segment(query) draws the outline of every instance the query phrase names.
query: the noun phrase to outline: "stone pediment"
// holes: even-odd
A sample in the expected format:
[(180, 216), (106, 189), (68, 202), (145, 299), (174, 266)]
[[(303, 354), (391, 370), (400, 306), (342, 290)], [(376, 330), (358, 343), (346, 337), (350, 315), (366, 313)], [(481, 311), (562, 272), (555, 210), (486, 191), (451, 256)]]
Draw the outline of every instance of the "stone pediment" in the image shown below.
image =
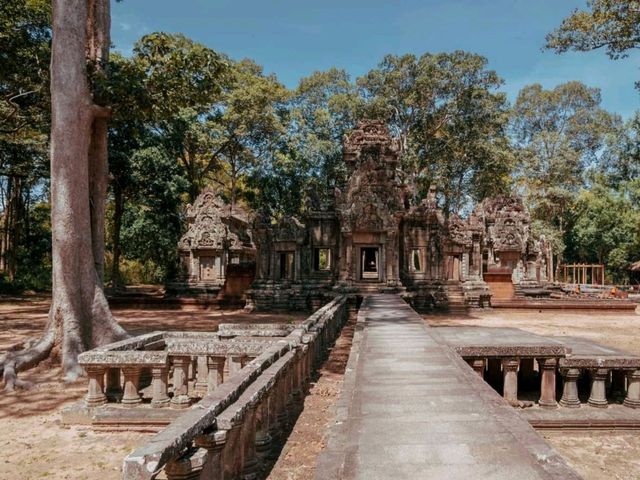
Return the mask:
[(189, 222), (187, 231), (180, 240), (178, 246), (179, 250), (184, 251), (199, 249), (220, 249), (239, 250), (245, 248), (253, 248), (250, 236), (247, 231), (238, 227), (247, 224), (242, 218), (233, 216), (232, 211), (219, 196), (209, 189), (205, 189), (196, 199), (194, 203), (187, 206), (186, 215)]

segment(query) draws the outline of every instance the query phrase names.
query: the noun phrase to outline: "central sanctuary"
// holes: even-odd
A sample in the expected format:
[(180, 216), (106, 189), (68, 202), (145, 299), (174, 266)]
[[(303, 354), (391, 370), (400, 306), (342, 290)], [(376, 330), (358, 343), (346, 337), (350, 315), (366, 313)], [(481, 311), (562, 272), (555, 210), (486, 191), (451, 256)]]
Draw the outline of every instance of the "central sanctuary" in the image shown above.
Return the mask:
[(334, 202), (309, 201), (303, 218), (285, 217), (276, 222), (269, 218), (257, 218), (251, 232), (257, 250), (255, 279), (248, 295), (249, 304), (260, 309), (293, 309), (316, 308), (338, 293), (371, 293), (392, 292), (401, 293), (416, 308), (465, 308), (469, 306), (488, 306), (492, 298), (512, 298), (519, 288), (538, 288), (553, 279), (553, 259), (550, 247), (544, 238), (533, 238), (530, 227), (530, 216), (519, 198), (501, 196), (483, 200), (465, 221), (455, 214), (447, 218), (437, 205), (435, 187), (431, 187), (425, 198), (415, 198), (416, 187), (402, 170), (400, 141), (392, 137), (384, 123), (377, 121), (361, 122), (343, 141), (343, 157), (348, 173), (346, 184), (336, 188)]

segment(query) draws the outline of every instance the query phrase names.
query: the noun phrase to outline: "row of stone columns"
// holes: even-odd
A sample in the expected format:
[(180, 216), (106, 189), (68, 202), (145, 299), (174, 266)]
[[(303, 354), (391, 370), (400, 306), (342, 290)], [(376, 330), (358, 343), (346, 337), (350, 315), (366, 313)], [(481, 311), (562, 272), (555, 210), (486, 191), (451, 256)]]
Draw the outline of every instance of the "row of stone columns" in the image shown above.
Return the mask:
[[(302, 408), (303, 394), (311, 374), (312, 357), (315, 350), (307, 345), (302, 345), (291, 358), (275, 375), (273, 386), (247, 405), (243, 416), (232, 423), (231, 428), (216, 431), (198, 436), (194, 441), (195, 446), (207, 450), (207, 459), (204, 463), (183, 457), (167, 464), (165, 470), (168, 480), (223, 479), (232, 479), (255, 480), (263, 477), (277, 455)], [(312, 346), (319, 337), (315, 335), (307, 338)]]
[[(577, 368), (561, 368), (560, 372), (563, 377), (563, 392), (560, 401), (556, 402), (556, 372), (558, 364), (558, 358), (537, 358), (540, 375), (540, 397), (538, 403), (541, 408), (556, 408), (560, 405), (569, 408), (579, 408), (581, 404), (578, 394), (578, 380), (581, 374), (581, 370)], [(467, 360), (476, 373), (484, 378), (486, 373), (490, 380), (495, 380), (500, 373), (503, 378), (503, 397), (512, 405), (518, 405), (518, 371), (523, 378), (532, 378), (534, 358), (526, 358), (508, 357), (506, 358), (491, 358), (487, 361), (483, 358), (478, 358)], [(627, 381), (626, 396), (623, 405), (633, 408), (640, 408), (640, 370), (632, 370), (626, 371), (601, 368), (589, 369), (591, 377), (591, 386), (588, 404), (594, 407), (606, 408), (608, 404), (606, 393), (606, 385), (611, 371), (614, 391), (625, 392), (625, 376)]]
[(272, 385), (259, 396), (253, 397), (241, 417), (234, 420), (230, 427), (198, 436), (194, 442), (194, 446), (207, 451), (206, 461), (192, 460), (182, 457), (166, 464), (165, 470), (168, 480), (194, 480), (204, 478), (215, 480), (241, 479), (246, 480), (256, 480), (265, 477), (270, 467), (278, 456), (280, 450), (303, 407), (304, 398), (312, 373), (321, 363), (328, 349), (338, 335), (346, 317), (347, 311), (345, 306), (341, 306), (339, 310), (320, 322), (308, 332), (302, 335), (301, 343), (296, 346), (289, 361), (273, 373)]
[(96, 407), (118, 399), (122, 406), (134, 407), (143, 402), (139, 391), (151, 383), (151, 406), (155, 408), (170, 406), (174, 408), (186, 408), (192, 403), (189, 394), (189, 380), (195, 377), (195, 390), (203, 395), (214, 390), (223, 382), (225, 362), (227, 363), (229, 375), (236, 374), (252, 357), (238, 355), (227, 358), (218, 356), (172, 356), (170, 360), (173, 366), (172, 380), (173, 396), (168, 395), (169, 376), (170, 366), (165, 364), (147, 367), (140, 365), (126, 365), (115, 367), (104, 365), (96, 365), (84, 366), (89, 378), (88, 391), (85, 401), (87, 406)]
[[(640, 370), (613, 370), (605, 368), (588, 369), (591, 377), (591, 382), (590, 395), (588, 401), (588, 405), (599, 408), (606, 408), (608, 405), (607, 394), (607, 382), (611, 373), (612, 391), (623, 394), (625, 391), (625, 378), (626, 380), (626, 394), (623, 404), (628, 407), (633, 408), (640, 408)], [(564, 380), (562, 397), (559, 403), (564, 407), (573, 408), (578, 408), (581, 404), (578, 394), (578, 380), (582, 373), (581, 369), (575, 368), (562, 368), (561, 370)]]

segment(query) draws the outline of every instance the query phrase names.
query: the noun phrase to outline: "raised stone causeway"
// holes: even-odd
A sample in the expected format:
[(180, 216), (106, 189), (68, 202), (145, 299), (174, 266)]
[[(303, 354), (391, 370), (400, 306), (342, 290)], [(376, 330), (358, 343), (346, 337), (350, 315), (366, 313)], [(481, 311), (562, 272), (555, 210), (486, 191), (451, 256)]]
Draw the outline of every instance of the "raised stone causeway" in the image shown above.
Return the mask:
[(503, 398), (484, 382), (453, 348), (446, 343), (397, 295), (372, 295), (365, 299), (359, 312), (356, 332), (339, 403), (336, 422), (331, 429), (328, 444), (319, 458), (316, 479), (383, 479), (396, 478), (429, 479), (576, 479), (580, 478), (564, 461)]

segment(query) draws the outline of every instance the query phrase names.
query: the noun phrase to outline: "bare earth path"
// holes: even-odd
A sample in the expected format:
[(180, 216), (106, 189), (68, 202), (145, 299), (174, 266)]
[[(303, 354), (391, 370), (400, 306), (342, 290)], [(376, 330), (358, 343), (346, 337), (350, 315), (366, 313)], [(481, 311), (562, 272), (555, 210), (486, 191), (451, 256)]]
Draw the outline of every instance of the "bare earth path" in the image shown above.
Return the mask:
[[(73, 403), (86, 395), (86, 379), (69, 385), (63, 382), (60, 368), (45, 363), (33, 370), (22, 374), (21, 378), (35, 383), (32, 389), (10, 393), (0, 392), (0, 480), (75, 479), (99, 478), (104, 480), (119, 479), (122, 460), (135, 446), (151, 435), (131, 432), (95, 432), (85, 427), (63, 427), (60, 423), (59, 409)], [(307, 316), (298, 314), (248, 314), (242, 311), (170, 310), (152, 310), (125, 309), (113, 311), (116, 318), (130, 333), (137, 334), (155, 330), (212, 330), (221, 322), (295, 322)], [(0, 304), (0, 356), (9, 347), (27, 338), (37, 337), (44, 327), (49, 305), (48, 301)]]

